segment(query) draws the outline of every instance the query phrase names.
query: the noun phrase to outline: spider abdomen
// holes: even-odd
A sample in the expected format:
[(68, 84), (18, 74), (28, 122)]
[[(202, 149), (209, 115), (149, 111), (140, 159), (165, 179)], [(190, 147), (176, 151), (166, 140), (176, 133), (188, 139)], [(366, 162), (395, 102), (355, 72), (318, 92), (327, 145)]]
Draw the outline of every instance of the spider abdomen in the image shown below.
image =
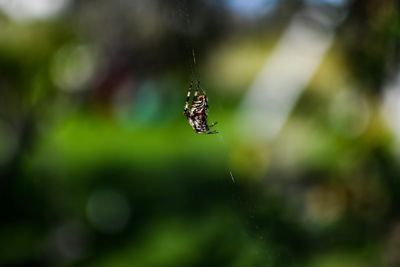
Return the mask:
[[(200, 86), (199, 81), (197, 81), (197, 86), (191, 104), (189, 103), (192, 89), (193, 85), (193, 81), (192, 81), (189, 88), (184, 109), (184, 113), (189, 123), (195, 132), (201, 134), (199, 133), (213, 134), (218, 132), (216, 131), (210, 131), (210, 127), (215, 126), (216, 122), (209, 126), (207, 122), (208, 110), (208, 101), (207, 97), (205, 93)], [(200, 90), (202, 94), (198, 95)]]

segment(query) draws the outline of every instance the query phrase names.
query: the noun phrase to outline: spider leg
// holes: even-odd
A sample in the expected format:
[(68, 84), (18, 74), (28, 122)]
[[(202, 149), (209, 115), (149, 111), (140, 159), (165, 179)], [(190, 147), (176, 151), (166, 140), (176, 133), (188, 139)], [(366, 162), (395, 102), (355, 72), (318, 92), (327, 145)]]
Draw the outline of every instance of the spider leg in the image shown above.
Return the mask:
[[(194, 97), (192, 103), (192, 105), (197, 98), (199, 91), (199, 86), (198, 85), (199, 81), (197, 79), (196, 84), (197, 82), (196, 88), (194, 93)], [(190, 82), (193, 83), (193, 82), (194, 81)]]
[(214, 131), (209, 131), (205, 133), (207, 134), (215, 134), (220, 133), (216, 130), (212, 130)]
[(186, 100), (184, 108), (184, 114), (187, 115), (188, 113), (189, 107), (189, 103), (191, 94), (193, 87), (193, 81), (191, 81), (190, 84), (187, 94)]
[(210, 128), (216, 125), (217, 124), (219, 123), (217, 121), (215, 122), (210, 125), (209, 124), (209, 128)]

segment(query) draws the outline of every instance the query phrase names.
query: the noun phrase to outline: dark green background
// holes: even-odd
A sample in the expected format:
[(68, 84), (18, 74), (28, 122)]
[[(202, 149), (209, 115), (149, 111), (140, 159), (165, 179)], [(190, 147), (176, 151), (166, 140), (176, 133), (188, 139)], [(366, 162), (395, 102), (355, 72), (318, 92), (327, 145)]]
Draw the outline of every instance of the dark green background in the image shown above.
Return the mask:
[[(395, 83), (399, 68), (399, 4), (397, 0), (309, 1), (254, 1), (273, 9), (264, 13), (256, 9), (238, 11), (229, 7), (234, 1), (87, 1), (71, 0), (63, 11), (51, 17), (32, 19), (14, 17), (0, 8), (0, 266), (136, 266), (140, 267), (173, 266), (272, 266), (337, 267), (400, 266), (400, 192), (399, 137), (385, 116), (384, 96), (389, 84)], [(274, 140), (264, 140), (240, 133), (246, 123), (240, 120), (241, 104), (258, 71), (295, 15), (306, 8), (315, 9), (325, 16), (337, 16), (333, 43), (313, 77), (296, 102), (283, 128)], [(195, 135), (182, 114), (187, 87), (192, 76), (192, 48), (196, 53), (197, 64), (193, 67), (209, 96), (211, 121), (218, 121), (219, 135)], [(360, 131), (357, 126), (365, 118)]]

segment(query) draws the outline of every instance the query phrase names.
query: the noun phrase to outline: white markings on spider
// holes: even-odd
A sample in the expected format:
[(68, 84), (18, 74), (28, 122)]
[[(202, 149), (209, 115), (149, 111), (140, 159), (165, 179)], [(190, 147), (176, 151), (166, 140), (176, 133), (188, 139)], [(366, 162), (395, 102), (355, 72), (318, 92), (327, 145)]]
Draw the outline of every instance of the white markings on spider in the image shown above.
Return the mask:
[(216, 121), (209, 126), (207, 121), (208, 113), (208, 99), (206, 94), (200, 85), (200, 80), (195, 80), (196, 88), (193, 96), (191, 100), (191, 96), (193, 89), (193, 81), (190, 82), (190, 84), (187, 95), (183, 113), (187, 119), (190, 125), (196, 133), (201, 134), (215, 134), (219, 132), (217, 130), (209, 130), (218, 123)]

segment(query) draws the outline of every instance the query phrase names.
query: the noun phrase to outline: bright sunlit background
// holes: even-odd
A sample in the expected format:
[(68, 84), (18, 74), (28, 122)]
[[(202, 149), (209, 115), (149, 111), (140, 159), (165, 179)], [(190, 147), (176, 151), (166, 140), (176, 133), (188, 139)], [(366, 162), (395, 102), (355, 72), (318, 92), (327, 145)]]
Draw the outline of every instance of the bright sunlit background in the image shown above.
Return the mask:
[[(0, 0), (0, 266), (176, 267), (183, 266), (281, 267), (398, 267), (400, 263), (400, 0), (174, 0), (170, 1), (104, 0)], [(215, 135), (196, 135), (182, 113), (189, 84), (192, 79), (199, 79), (209, 98), (209, 123), (218, 121)]]

